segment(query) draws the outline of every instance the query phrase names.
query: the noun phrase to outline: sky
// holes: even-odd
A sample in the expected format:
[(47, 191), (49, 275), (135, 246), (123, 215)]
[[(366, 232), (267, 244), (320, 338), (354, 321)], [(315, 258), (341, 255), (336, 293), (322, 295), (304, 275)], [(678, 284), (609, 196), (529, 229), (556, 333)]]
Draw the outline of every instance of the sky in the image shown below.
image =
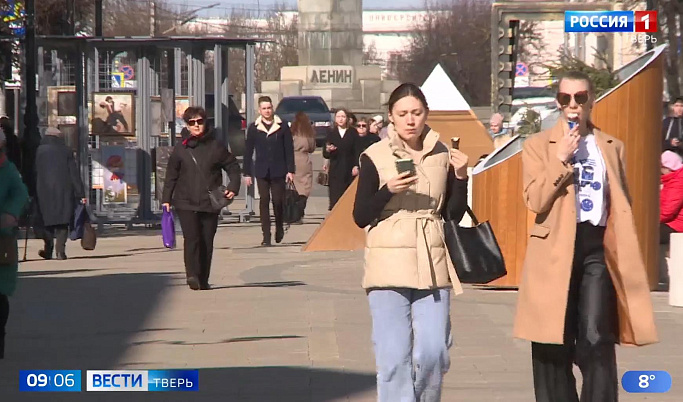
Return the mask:
[[(269, 9), (274, 5), (283, 3), (295, 7), (298, 1), (294, 0), (202, 0), (167, 0), (168, 3), (175, 5), (187, 5), (190, 10), (220, 2), (220, 5), (212, 9), (198, 13), (203, 16), (213, 16), (222, 15), (230, 12), (233, 7), (247, 9), (255, 11), (259, 9)], [(388, 8), (386, 0), (363, 0), (363, 5), (365, 9), (402, 9), (423, 8), (424, 0), (393, 0)]]

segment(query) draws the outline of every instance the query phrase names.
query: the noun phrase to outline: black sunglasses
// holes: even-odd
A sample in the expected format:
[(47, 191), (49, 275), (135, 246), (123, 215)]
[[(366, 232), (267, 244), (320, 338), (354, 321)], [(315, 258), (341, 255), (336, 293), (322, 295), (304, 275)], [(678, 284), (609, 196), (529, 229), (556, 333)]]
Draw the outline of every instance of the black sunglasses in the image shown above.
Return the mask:
[(200, 119), (202, 118), (198, 119), (192, 119), (187, 121), (188, 126), (203, 125), (204, 125), (204, 119)]
[(358, 124), (357, 127), (360, 128), (365, 128), (368, 126), (365, 124)]
[(558, 102), (562, 107), (567, 107), (570, 103), (573, 96), (575, 102), (579, 105), (583, 105), (587, 103), (589, 98), (589, 94), (588, 91), (580, 91), (573, 94), (574, 95), (561, 92), (557, 92), (556, 98)]

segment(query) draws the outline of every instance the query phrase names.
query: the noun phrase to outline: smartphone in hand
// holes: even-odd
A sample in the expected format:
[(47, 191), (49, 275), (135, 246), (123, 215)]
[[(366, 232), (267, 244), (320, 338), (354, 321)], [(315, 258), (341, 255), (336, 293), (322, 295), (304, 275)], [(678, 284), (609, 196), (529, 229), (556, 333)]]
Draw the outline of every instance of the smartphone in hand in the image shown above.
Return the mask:
[(415, 175), (416, 173), (415, 167), (414, 163), (412, 159), (406, 158), (408, 159), (400, 159), (396, 160), (396, 167), (399, 174), (404, 172), (409, 171), (411, 175)]

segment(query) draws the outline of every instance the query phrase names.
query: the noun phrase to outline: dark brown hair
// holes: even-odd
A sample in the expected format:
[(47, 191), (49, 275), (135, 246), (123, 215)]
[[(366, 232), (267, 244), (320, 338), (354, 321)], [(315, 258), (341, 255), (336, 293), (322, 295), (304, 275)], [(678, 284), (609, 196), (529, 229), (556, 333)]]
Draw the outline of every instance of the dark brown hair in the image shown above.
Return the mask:
[(350, 115), (351, 113), (345, 108), (339, 108), (335, 110), (334, 115), (334, 126), (337, 127), (338, 127), (337, 123), (336, 122), (336, 116), (340, 111), (344, 112), (347, 118), (347, 129), (349, 126), (350, 119)]
[(308, 138), (314, 138), (316, 135), (316, 133), (307, 114), (302, 111), (296, 113), (291, 129), (292, 135), (297, 136), (302, 136)]
[(198, 116), (206, 121), (207, 117), (205, 109), (201, 107), (197, 106), (191, 106), (187, 108), (183, 114), (183, 120), (188, 124), (189, 120), (193, 118)]
[(586, 73), (579, 71), (569, 71), (563, 74), (562, 74), (558, 82), (558, 92), (561, 82), (566, 79), (566, 80), (585, 81), (588, 85), (590, 94), (595, 94), (595, 86), (591, 78)]
[(259, 105), (264, 102), (267, 102), (272, 104), (272, 99), (268, 96), (260, 96), (258, 99), (257, 105)]
[(424, 94), (421, 90), (416, 84), (410, 83), (403, 83), (396, 88), (391, 94), (387, 103), (388, 108), (389, 112), (391, 112), (395, 104), (400, 100), (405, 97), (411, 96), (417, 98), (422, 104), (425, 109), (428, 110), (428, 106), (426, 98)]

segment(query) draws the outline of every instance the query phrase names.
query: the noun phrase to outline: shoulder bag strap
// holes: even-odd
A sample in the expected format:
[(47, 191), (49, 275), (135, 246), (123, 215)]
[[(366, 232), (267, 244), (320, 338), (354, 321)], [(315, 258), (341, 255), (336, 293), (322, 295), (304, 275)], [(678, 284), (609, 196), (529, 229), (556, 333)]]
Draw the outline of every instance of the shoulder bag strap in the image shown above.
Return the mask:
[(470, 217), (474, 225), (474, 226), (478, 226), (480, 224), (478, 220), (473, 212), (469, 206), (468, 204), (466, 211)]
[[(478, 226), (480, 223), (472, 210), (468, 204), (466, 211), (466, 212), (470, 217), (474, 226)], [(446, 212), (445, 220), (448, 221), (454, 220), (451, 216), (449, 211)], [(457, 221), (456, 224), (458, 223)]]
[(191, 157), (198, 169), (198, 175), (203, 179), (201, 180), (205, 182), (206, 187), (209, 192), (212, 190), (210, 188), (207, 184), (206, 186), (206, 181), (203, 176), (203, 174), (201, 170), (201, 168), (193, 153), (190, 149), (189, 147), (185, 149), (190, 153)]

